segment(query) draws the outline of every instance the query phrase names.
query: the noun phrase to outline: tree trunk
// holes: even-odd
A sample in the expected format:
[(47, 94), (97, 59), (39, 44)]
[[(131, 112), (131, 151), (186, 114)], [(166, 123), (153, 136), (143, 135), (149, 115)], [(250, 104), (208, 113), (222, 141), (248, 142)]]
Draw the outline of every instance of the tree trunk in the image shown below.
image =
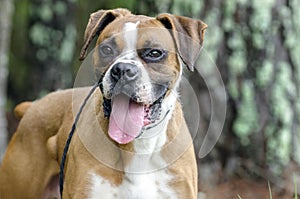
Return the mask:
[[(221, 138), (210, 157), (205, 159), (199, 167), (204, 185), (211, 179), (218, 179), (216, 168), (223, 168), (222, 177), (225, 179), (236, 174), (240, 176), (247, 175), (266, 178), (272, 182), (281, 183), (273, 176), (279, 176), (286, 166), (292, 162), (300, 163), (300, 107), (299, 103), (300, 83), (300, 44), (299, 40), (300, 30), (300, 14), (297, 9), (300, 5), (300, 0), (276, 0), (260, 1), (226, 0), (186, 1), (174, 0), (173, 11), (177, 14), (181, 14), (201, 19), (208, 24), (205, 40), (204, 48), (212, 58), (218, 67), (221, 73), (228, 92), (228, 105), (226, 123)], [(202, 101), (205, 91), (203, 83), (193, 79), (192, 82), (198, 85), (201, 94), (199, 98), (201, 109), (205, 111), (206, 104)], [(201, 113), (203, 120), (210, 124), (210, 114)], [(211, 159), (213, 163), (209, 165)]]
[(6, 86), (8, 71), (9, 48), (10, 39), (11, 23), (12, 14), (13, 8), (12, 1), (10, 0), (1, 0), (0, 3), (0, 59), (0, 162), (2, 159), (2, 157), (6, 148), (7, 142), (7, 131), (6, 110)]

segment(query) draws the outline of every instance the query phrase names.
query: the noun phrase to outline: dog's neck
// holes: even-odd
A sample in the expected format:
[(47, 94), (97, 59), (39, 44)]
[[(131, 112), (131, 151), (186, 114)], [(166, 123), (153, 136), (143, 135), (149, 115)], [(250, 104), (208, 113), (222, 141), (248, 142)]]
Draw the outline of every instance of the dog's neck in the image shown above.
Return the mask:
[(162, 110), (160, 119), (144, 130), (141, 136), (133, 141), (132, 145), (133, 145), (133, 153), (127, 152), (121, 152), (122, 160), (123, 158), (124, 168), (126, 172), (138, 172), (136, 173), (152, 170), (163, 167), (164, 161), (161, 156), (161, 152), (163, 148), (167, 141), (167, 127), (173, 113), (177, 100), (177, 92), (173, 91), (162, 101)]
[(170, 119), (173, 113), (177, 98), (177, 92), (175, 91), (171, 91), (167, 97), (162, 101), (160, 118), (152, 124), (148, 125), (142, 129), (141, 136), (138, 138), (134, 140), (134, 143), (135, 151), (141, 153), (151, 153), (160, 148), (165, 144), (166, 136), (166, 130)]

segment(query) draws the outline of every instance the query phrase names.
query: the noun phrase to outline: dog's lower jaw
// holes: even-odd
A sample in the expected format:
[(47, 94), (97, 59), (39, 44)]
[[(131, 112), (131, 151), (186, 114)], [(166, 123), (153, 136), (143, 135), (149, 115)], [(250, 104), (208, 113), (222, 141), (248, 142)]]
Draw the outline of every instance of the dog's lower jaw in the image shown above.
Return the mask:
[[(119, 91), (112, 99), (108, 99), (104, 94), (103, 97), (103, 102), (102, 104), (104, 117), (109, 119), (109, 126), (108, 133), (109, 137), (115, 141), (120, 144), (127, 144), (131, 142), (142, 134), (144, 128), (151, 124), (155, 123), (159, 120), (163, 120), (166, 118), (161, 118), (162, 106), (162, 102), (167, 92), (167, 86), (162, 86), (161, 85), (162, 89), (155, 89), (149, 94), (146, 96), (152, 96), (154, 102), (149, 104), (145, 102), (139, 102), (140, 96), (134, 92), (129, 96), (127, 92), (123, 93), (123, 90), (115, 89)], [(101, 91), (103, 92), (103, 88)]]
[[(171, 93), (162, 100), (161, 107), (161, 115), (160, 120), (155, 121), (153, 124), (148, 125), (146, 129), (143, 129), (142, 135), (133, 141), (134, 153), (139, 155), (133, 157), (132, 164), (125, 170), (132, 171), (142, 171), (146, 169), (150, 169), (154, 170), (158, 168), (162, 168), (165, 164), (164, 160), (160, 157), (160, 153), (163, 149), (163, 148), (167, 141), (167, 128), (175, 108), (177, 101), (177, 93)], [(146, 154), (141, 156), (140, 154)], [(141, 162), (146, 164), (140, 164)]]

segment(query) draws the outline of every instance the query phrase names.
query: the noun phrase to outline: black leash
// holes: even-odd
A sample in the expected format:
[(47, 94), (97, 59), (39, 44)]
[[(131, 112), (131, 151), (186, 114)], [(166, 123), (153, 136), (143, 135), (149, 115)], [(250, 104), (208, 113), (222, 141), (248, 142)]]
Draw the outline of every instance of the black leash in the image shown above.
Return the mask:
[(84, 107), (89, 99), (96, 89), (97, 88), (98, 88), (101, 83), (101, 77), (99, 81), (99, 82), (93, 86), (84, 100), (84, 101), (80, 107), (80, 108), (73, 123), (72, 127), (69, 133), (69, 135), (64, 148), (62, 157), (60, 165), (59, 179), (60, 193), (62, 199), (63, 188), (64, 178), (64, 171), (65, 163), (68, 151), (71, 141), (72, 138), (76, 129), (76, 126), (79, 120), (79, 119)]

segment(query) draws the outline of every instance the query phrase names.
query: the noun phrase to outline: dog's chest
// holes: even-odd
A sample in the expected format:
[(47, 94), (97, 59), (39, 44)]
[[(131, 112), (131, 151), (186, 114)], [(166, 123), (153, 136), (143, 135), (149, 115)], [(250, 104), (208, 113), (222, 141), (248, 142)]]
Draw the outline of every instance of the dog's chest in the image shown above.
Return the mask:
[(177, 197), (174, 190), (169, 186), (169, 182), (174, 178), (164, 170), (160, 171), (156, 171), (151, 173), (141, 174), (126, 174), (122, 183), (118, 186), (113, 185), (107, 180), (98, 175), (94, 174), (91, 175), (91, 179), (92, 185), (90, 189), (90, 199), (97, 199), (101, 198), (106, 199), (150, 199), (176, 199)]

